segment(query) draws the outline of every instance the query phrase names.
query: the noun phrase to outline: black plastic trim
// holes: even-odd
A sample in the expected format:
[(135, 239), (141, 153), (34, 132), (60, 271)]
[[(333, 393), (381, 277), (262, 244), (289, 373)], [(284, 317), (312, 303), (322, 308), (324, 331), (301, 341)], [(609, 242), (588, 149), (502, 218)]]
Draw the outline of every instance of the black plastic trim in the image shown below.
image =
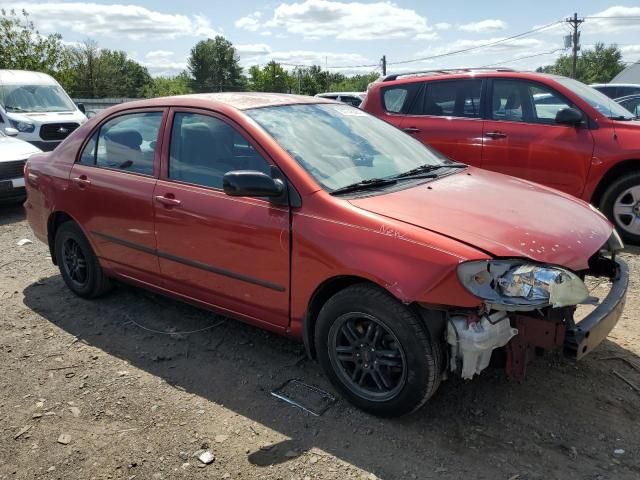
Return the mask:
[(223, 269), (201, 262), (174, 255), (169, 253), (160, 251), (146, 246), (96, 231), (90, 232), (97, 236), (112, 242), (140, 251), (154, 255), (169, 260), (213, 273), (256, 285), (281, 292), (287, 290), (283, 286), (234, 272)]

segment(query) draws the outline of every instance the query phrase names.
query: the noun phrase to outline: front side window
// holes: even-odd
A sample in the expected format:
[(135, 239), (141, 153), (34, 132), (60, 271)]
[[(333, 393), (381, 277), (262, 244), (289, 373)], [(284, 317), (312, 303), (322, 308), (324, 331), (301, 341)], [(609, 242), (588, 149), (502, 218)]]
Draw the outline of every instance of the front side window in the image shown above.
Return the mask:
[(237, 130), (218, 118), (200, 114), (188, 113), (175, 113), (171, 136), (169, 167), (169, 178), (175, 180), (207, 187), (222, 188), (224, 173), (235, 170), (252, 170), (270, 174), (270, 165)]
[(360, 181), (394, 176), (422, 166), (444, 167), (449, 163), (445, 158), (395, 127), (359, 109), (346, 105), (320, 104), (300, 104), (250, 109), (245, 112), (259, 124), (324, 188), (330, 192)]
[(154, 164), (157, 140), (162, 118), (162, 112), (145, 112), (122, 115), (112, 119), (103, 124), (86, 145), (79, 159), (79, 163), (106, 168), (117, 169), (129, 172), (146, 175), (153, 175)]
[(418, 101), (414, 103), (411, 113), (417, 115), (444, 116), (475, 118), (480, 118), (480, 97), (482, 82), (481, 80), (474, 79), (472, 80), (462, 80), (429, 82), (425, 83), (425, 90)]
[(545, 86), (538, 84), (529, 84), (528, 89), (528, 95), (533, 101), (533, 121), (538, 123), (555, 124), (555, 119), (558, 111), (567, 108), (575, 108), (573, 104), (569, 104), (559, 93)]

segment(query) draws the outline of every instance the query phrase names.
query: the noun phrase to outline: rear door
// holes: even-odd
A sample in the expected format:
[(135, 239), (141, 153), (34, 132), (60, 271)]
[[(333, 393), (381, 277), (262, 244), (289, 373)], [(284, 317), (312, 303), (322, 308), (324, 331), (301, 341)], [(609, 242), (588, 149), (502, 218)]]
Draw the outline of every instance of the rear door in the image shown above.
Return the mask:
[(127, 112), (110, 118), (101, 125), (87, 142), (70, 173), (70, 188), (73, 193), (73, 203), (71, 213), (92, 239), (98, 255), (121, 273), (149, 283), (156, 281), (159, 270), (158, 260), (155, 253), (156, 245), (152, 196), (156, 183), (160, 162), (159, 135), (163, 121), (164, 109), (154, 109)]
[(264, 151), (237, 125), (225, 117), (210, 112), (191, 109), (177, 109), (171, 112), (172, 124), (167, 126), (170, 143), (165, 151), (162, 174), (155, 189), (157, 247), (162, 275), (168, 287), (184, 295), (245, 317), (254, 322), (280, 329), (286, 328), (289, 321), (289, 206), (275, 204), (267, 199), (227, 196), (222, 189), (223, 174), (233, 170), (256, 170), (271, 174), (273, 164)]
[(563, 108), (578, 108), (557, 91), (541, 83), (527, 80), (502, 78), (492, 80), (488, 86), (487, 118), (484, 123), (481, 167), (526, 179), (552, 187), (576, 196), (581, 196), (587, 178), (593, 153), (594, 141), (591, 133), (586, 124), (579, 127), (555, 124), (556, 113)]
[(456, 79), (424, 82), (423, 87), (402, 120), (400, 127), (408, 133), (452, 159), (474, 165), (479, 165), (481, 161), (483, 121), (481, 117), (481, 107), (480, 103), (482, 84), (482, 79)]

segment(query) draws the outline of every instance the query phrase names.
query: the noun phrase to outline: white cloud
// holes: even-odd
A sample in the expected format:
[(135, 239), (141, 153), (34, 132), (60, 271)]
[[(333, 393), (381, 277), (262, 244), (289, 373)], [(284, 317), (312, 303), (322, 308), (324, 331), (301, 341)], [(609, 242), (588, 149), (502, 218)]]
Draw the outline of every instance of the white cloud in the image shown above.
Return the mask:
[(628, 45), (622, 46), (620, 48), (623, 54), (623, 59), (628, 62), (635, 62), (640, 60), (640, 44), (636, 44), (632, 45)]
[[(538, 51), (551, 50), (554, 46), (537, 39), (529, 38), (518, 38), (486, 47), (478, 48), (474, 55), (510, 52), (525, 51), (531, 53)], [(426, 49), (416, 53), (415, 56), (418, 57), (437, 55), (453, 51), (469, 49), (496, 42), (504, 38), (497, 37), (493, 38), (472, 40), (468, 39), (460, 39), (443, 46)]]
[(332, 37), (342, 40), (363, 40), (399, 38), (410, 38), (431, 33), (434, 29), (428, 25), (427, 19), (411, 9), (402, 8), (389, 1), (381, 1), (373, 3), (347, 2), (324, 0), (305, 0), (300, 3), (282, 3), (274, 9), (272, 17), (260, 24), (258, 12), (238, 20), (236, 26), (250, 30), (281, 28), (292, 34), (298, 34), (308, 39), (317, 39), (325, 37)]
[(362, 65), (373, 65), (377, 63), (359, 54), (301, 50), (279, 51), (275, 51), (268, 45), (260, 43), (256, 44), (235, 45), (235, 47), (240, 57), (242, 66), (247, 68), (253, 65), (263, 65), (273, 60), (282, 64), (285, 69), (291, 70), (297, 65), (305, 66), (320, 65), (324, 68), (325, 64), (328, 65), (329, 69), (346, 73), (354, 73), (373, 70), (376, 67), (360, 67), (352, 68), (353, 66)]
[(10, 3), (11, 8), (28, 11), (31, 18), (42, 31), (58, 31), (61, 27), (86, 36), (101, 36), (136, 40), (159, 39), (171, 39), (183, 36), (215, 36), (216, 32), (211, 26), (209, 20), (201, 15), (188, 16), (179, 14), (165, 14), (136, 5), (84, 3), (75, 2), (33, 3), (27, 2)]
[(145, 56), (145, 58), (150, 59), (168, 58), (173, 56), (174, 52), (173, 51), (161, 50), (155, 50), (157, 51), (152, 51), (148, 52)]
[(507, 29), (507, 24), (503, 20), (497, 19), (487, 19), (482, 21), (467, 23), (468, 24), (459, 25), (458, 29), (462, 31), (479, 33), (492, 32)]
[(258, 11), (237, 20), (234, 23), (237, 28), (245, 29), (251, 31), (257, 31), (260, 26), (260, 22), (261, 12)]
[(439, 22), (441, 23), (437, 23), (434, 25), (435, 29), (440, 30), (448, 30), (453, 26), (449, 23), (445, 22)]
[(584, 32), (597, 33), (617, 33), (624, 30), (634, 30), (637, 32), (640, 27), (640, 7), (613, 6), (601, 11), (588, 16), (597, 18), (587, 18), (583, 26)]

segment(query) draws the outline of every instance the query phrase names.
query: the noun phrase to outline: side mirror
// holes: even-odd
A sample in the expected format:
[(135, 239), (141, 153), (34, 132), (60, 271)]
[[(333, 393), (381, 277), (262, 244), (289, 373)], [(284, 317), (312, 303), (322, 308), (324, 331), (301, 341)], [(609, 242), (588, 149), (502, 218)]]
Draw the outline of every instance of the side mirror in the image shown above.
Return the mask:
[(573, 108), (563, 108), (557, 112), (556, 116), (555, 121), (558, 124), (573, 126), (577, 126), (584, 121), (583, 113), (578, 110)]
[(86, 109), (84, 104), (82, 103), (77, 103), (77, 108), (84, 114), (86, 114)]
[(230, 196), (265, 197), (280, 197), (285, 191), (285, 185), (281, 180), (272, 178), (272, 177), (262, 172), (249, 170), (240, 170), (236, 171), (231, 171), (226, 173), (223, 178), (223, 188), (225, 193)]
[(14, 137), (18, 135), (19, 131), (17, 129), (10, 127), (6, 127), (4, 130), (5, 134), (8, 136)]

